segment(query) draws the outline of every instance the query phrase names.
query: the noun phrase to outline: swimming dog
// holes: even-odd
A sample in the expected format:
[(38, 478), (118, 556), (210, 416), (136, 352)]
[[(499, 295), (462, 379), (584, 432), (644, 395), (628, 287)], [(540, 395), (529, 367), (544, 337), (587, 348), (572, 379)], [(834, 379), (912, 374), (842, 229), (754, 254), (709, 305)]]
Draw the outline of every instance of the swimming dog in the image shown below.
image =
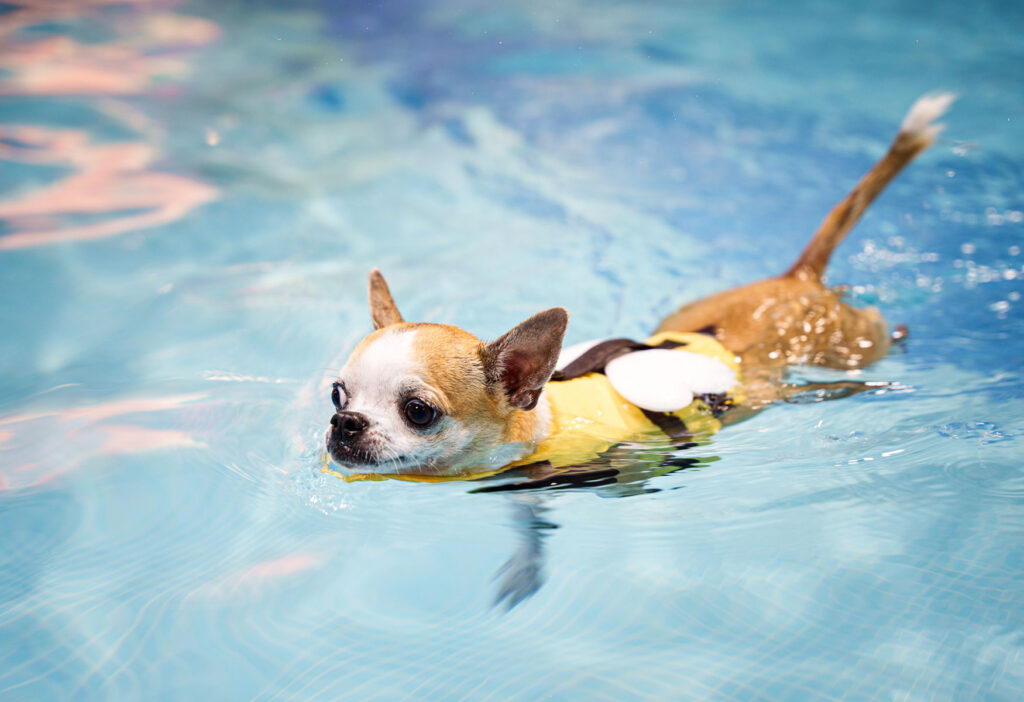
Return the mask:
[(594, 456), (603, 449), (653, 428), (669, 433), (682, 426), (685, 432), (712, 431), (723, 406), (761, 406), (774, 398), (763, 379), (792, 364), (807, 364), (848, 370), (861, 368), (887, 355), (891, 337), (877, 308), (855, 309), (821, 281), (829, 257), (877, 195), (916, 156), (931, 145), (943, 126), (934, 122), (953, 102), (950, 94), (925, 95), (912, 106), (889, 150), (828, 215), (797, 261), (784, 274), (689, 303), (664, 319), (653, 337), (642, 343), (620, 340), (562, 350), (569, 315), (561, 306), (537, 313), (489, 344), (453, 325), (405, 322), (377, 268), (369, 274), (369, 306), (375, 330), (356, 346), (332, 386), (333, 415), (326, 436), (326, 450), (335, 461), (364, 473), (415, 476), (460, 476), (486, 474), (541, 461), (557, 467)]

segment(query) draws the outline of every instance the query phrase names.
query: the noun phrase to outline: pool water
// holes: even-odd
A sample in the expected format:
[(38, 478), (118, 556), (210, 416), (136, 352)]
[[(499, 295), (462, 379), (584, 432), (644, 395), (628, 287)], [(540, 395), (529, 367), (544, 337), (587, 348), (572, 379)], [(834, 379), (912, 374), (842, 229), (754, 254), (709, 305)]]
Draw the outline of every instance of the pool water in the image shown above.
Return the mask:
[[(1024, 8), (1008, 2), (656, 2), (219, 2), (7, 0), (0, 9), (0, 700), (127, 699), (1018, 699), (1024, 684), (1024, 301)], [(887, 381), (873, 393), (776, 405), (686, 451), (642, 440), (606, 460), (623, 471), (617, 483), (505, 493), (474, 492), (480, 483), (344, 482), (320, 470), (319, 443), (332, 409), (325, 384), (370, 325), (364, 290), (368, 269), (380, 266), (406, 319), (452, 323), (491, 339), (538, 310), (564, 304), (572, 314), (568, 343), (609, 335), (642, 338), (679, 303), (786, 269), (829, 209), (883, 152), (914, 98), (934, 88), (959, 92), (945, 135), (883, 194), (833, 258), (828, 279), (911, 330), (907, 343), (859, 375), (795, 368), (794, 379)]]

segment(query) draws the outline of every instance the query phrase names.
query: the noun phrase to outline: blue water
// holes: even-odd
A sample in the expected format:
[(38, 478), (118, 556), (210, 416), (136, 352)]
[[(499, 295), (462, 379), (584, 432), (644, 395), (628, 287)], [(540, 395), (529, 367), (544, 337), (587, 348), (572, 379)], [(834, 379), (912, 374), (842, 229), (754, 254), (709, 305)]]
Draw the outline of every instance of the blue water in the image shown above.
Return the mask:
[[(1007, 2), (558, 3), (156, 2), (36, 4), (9, 0), (0, 9), (0, 700), (127, 699), (1018, 699), (1024, 686), (1024, 346), (1024, 42), (1024, 10)], [(509, 494), (473, 494), (474, 483), (343, 482), (319, 471), (318, 442), (332, 409), (323, 385), (370, 324), (363, 291), (368, 268), (382, 267), (406, 318), (457, 324), (489, 339), (552, 304), (572, 311), (569, 343), (606, 335), (642, 337), (679, 303), (786, 269), (828, 209), (883, 152), (911, 102), (932, 88), (959, 92), (943, 138), (886, 191), (835, 256), (828, 277), (912, 332), (903, 347), (853, 379), (892, 382), (882, 393), (774, 406), (687, 452), (640, 444), (609, 460), (624, 471), (615, 485)], [(795, 369), (796, 379), (844, 380), (845, 374)], [(695, 458), (662, 469), (645, 456)]]

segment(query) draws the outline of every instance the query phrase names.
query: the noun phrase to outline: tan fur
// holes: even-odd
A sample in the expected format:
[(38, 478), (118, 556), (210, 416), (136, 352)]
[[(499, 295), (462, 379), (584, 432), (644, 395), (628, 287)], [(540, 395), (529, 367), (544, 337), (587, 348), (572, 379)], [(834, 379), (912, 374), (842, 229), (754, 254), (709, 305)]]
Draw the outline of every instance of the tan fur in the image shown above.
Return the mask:
[(372, 319), (376, 330), (387, 326), (401, 323), (404, 321), (395, 304), (387, 284), (379, 269), (373, 268), (370, 273), (368, 285), (368, 297), (370, 305)]
[(709, 331), (725, 347), (740, 356), (744, 367), (807, 364), (846, 369), (863, 367), (885, 356), (891, 346), (884, 320), (876, 308), (856, 309), (841, 301), (839, 294), (823, 286), (820, 281), (779, 276), (714, 295), (686, 306), (664, 319), (657, 331)]
[(498, 438), (498, 443), (529, 441), (534, 437), (536, 421), (534, 413), (510, 408), (506, 396), (487, 382), (481, 357), (484, 346), (483, 342), (472, 334), (453, 326), (436, 324), (405, 324), (398, 327), (413, 327), (417, 331), (414, 346), (418, 358), (423, 360), (425, 383), (438, 390), (442, 398), (440, 408), (465, 426), (473, 430), (482, 445)]

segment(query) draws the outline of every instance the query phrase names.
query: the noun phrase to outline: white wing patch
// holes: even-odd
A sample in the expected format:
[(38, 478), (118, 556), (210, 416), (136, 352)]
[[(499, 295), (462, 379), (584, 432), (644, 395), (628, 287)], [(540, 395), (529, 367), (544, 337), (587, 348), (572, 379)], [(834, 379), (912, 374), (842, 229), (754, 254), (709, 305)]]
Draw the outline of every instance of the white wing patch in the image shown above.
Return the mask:
[(703, 355), (685, 351), (662, 349), (652, 349), (629, 353), (612, 360), (605, 366), (605, 374), (614, 389), (628, 401), (639, 407), (650, 411), (671, 412), (686, 408), (693, 400), (694, 394), (725, 393), (737, 383), (736, 373), (723, 363)]

